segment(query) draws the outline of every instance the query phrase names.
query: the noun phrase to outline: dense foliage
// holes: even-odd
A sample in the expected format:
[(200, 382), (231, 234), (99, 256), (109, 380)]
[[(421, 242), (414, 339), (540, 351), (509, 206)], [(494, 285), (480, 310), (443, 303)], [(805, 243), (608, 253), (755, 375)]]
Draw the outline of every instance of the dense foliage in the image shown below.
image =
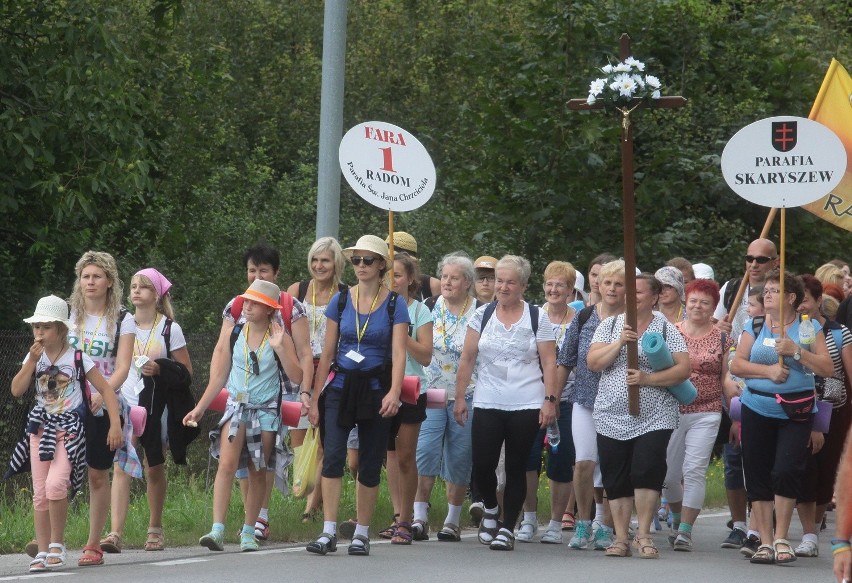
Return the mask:
[[(598, 69), (616, 54), (620, 32), (631, 33), (634, 53), (663, 83), (663, 94), (684, 94), (690, 105), (679, 111), (645, 111), (636, 117), (638, 265), (651, 269), (675, 254), (712, 264), (723, 279), (740, 267), (742, 250), (763, 224), (767, 210), (744, 203), (724, 185), (718, 161), (726, 140), (745, 124), (776, 113), (806, 116), (832, 56), (852, 67), (848, 5), (846, 1), (758, 0), (516, 0), (350, 0), (347, 44), (345, 126), (380, 118), (413, 131), (432, 153), (438, 172), (438, 189), (427, 207), (397, 217), (396, 225), (416, 235), (430, 272), (442, 253), (462, 248), (473, 255), (515, 252), (532, 258), (536, 273), (552, 258), (567, 259), (584, 268), (591, 255), (621, 249), (618, 121), (601, 113), (571, 113), (564, 105), (569, 98), (584, 98)], [(112, 251), (126, 277), (141, 266), (156, 265), (173, 280), (180, 319), (190, 331), (216, 328), (222, 304), (245, 284), (239, 256), (247, 245), (263, 237), (283, 251), (282, 285), (304, 276), (306, 251), (314, 237), (323, 11), (320, 2), (157, 0), (9, 0), (0, 5), (0, 169), (0, 279), (7, 299), (0, 326), (18, 327), (41, 293), (69, 294), (74, 259), (88, 247)], [(805, 270), (846, 250), (847, 234), (797, 209), (788, 215), (789, 265)], [(348, 245), (364, 232), (386, 233), (386, 217), (343, 186), (340, 239)]]

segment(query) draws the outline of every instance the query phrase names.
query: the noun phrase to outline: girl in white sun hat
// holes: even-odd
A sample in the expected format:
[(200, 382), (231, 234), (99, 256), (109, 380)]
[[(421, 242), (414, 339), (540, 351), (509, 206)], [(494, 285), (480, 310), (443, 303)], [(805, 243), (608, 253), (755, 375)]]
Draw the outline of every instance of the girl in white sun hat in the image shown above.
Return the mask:
[(67, 558), (64, 537), (70, 488), (72, 497), (82, 484), (85, 468), (85, 434), (83, 420), (87, 414), (89, 398), (85, 383), (89, 382), (102, 395), (110, 422), (105, 444), (113, 451), (121, 445), (122, 437), (118, 398), (86, 352), (74, 350), (69, 344), (68, 333), (70, 324), (68, 304), (62, 298), (52, 295), (40, 299), (33, 315), (23, 321), (31, 324), (34, 338), (20, 370), (12, 380), (11, 391), (14, 397), (24, 396), (35, 378), (36, 403), (28, 417), (24, 439), (16, 445), (8, 473), (22, 470), (28, 460), (31, 466), (33, 486), (34, 521), (38, 552), (30, 564), (29, 572), (39, 572), (64, 566)]

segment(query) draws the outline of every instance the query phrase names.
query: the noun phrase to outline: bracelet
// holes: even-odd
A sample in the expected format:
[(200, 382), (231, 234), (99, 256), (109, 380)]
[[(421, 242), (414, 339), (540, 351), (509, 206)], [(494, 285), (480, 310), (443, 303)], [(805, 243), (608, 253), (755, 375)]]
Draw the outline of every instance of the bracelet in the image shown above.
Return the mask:
[(299, 394), (300, 396), (304, 394), (304, 395), (308, 395), (310, 397), (312, 396), (312, 392), (304, 391), (300, 391)]
[(832, 538), (830, 541), (832, 545), (841, 544), (850, 545), (850, 540), (848, 539), (836, 538)]
[(832, 551), (834, 555), (838, 555), (843, 553), (852, 551), (852, 547), (849, 546), (851, 545), (836, 545), (832, 547)]

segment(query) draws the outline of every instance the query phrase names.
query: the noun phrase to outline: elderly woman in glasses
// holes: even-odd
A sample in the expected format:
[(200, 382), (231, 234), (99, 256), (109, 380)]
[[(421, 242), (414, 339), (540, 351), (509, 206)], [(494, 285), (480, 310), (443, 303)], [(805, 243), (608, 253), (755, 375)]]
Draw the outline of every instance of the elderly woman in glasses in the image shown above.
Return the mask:
[(357, 426), (359, 439), (359, 465), (357, 495), (357, 525), (347, 554), (365, 556), (370, 552), (368, 530), (374, 509), (393, 416), (398, 413), (406, 359), (406, 341), (410, 319), (406, 302), (381, 282), (390, 266), (388, 245), (378, 237), (365, 234), (355, 245), (343, 251), (354, 267), (358, 283), (349, 290), (333, 296), (325, 313), (327, 320), (325, 343), (315, 378), (310, 419), (313, 424), (320, 423), (324, 449), (322, 480), (324, 522), (323, 532), (306, 546), (309, 552), (324, 555), (337, 549), (336, 527), (348, 435), (351, 429)]
[[(556, 353), (553, 327), (545, 311), (529, 305), (523, 298), (531, 271), (529, 261), (517, 256), (507, 255), (497, 262), (495, 271), (497, 302), (479, 308), (469, 322), (456, 380), (455, 421), (462, 426), (467, 421), (469, 412), (464, 398), (477, 360), (479, 367), (473, 402), (474, 412), (472, 425), (473, 465), (474, 478), (484, 498), (485, 512), (479, 528), (479, 541), (494, 550), (509, 551), (514, 549), (513, 527), (519, 517), (526, 493), (526, 462), (538, 430), (554, 422), (562, 387), (556, 387)], [(503, 524), (498, 523), (497, 482), (495, 472), (504, 443), (505, 450), (506, 487), (504, 493)]]
[[(753, 523), (760, 534), (761, 544), (750, 560), (762, 564), (783, 564), (797, 560), (794, 552), (786, 538), (796, 500), (802, 490), (802, 478), (807, 465), (808, 446), (811, 436), (815, 379), (808, 371), (826, 377), (833, 376), (833, 366), (819, 322), (813, 322), (817, 333), (814, 342), (806, 345), (800, 341), (800, 321), (796, 312), (804, 297), (804, 288), (801, 282), (788, 273), (784, 275), (783, 295), (781, 294), (780, 273), (774, 270), (767, 276), (764, 286), (765, 322), (756, 330), (754, 320), (747, 321), (731, 366), (731, 373), (745, 379), (746, 386), (742, 394), (742, 447), (747, 495), (752, 504)], [(773, 532), (773, 509), (775, 514), (775, 527)]]

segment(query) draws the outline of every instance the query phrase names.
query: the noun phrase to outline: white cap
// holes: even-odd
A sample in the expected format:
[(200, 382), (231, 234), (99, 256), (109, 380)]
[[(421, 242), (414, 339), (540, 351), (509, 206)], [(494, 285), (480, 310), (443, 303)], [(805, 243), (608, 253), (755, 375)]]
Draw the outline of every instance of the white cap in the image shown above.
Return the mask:
[(714, 271), (712, 267), (704, 263), (694, 263), (693, 268), (694, 274), (697, 279), (705, 279), (714, 280), (715, 276)]

